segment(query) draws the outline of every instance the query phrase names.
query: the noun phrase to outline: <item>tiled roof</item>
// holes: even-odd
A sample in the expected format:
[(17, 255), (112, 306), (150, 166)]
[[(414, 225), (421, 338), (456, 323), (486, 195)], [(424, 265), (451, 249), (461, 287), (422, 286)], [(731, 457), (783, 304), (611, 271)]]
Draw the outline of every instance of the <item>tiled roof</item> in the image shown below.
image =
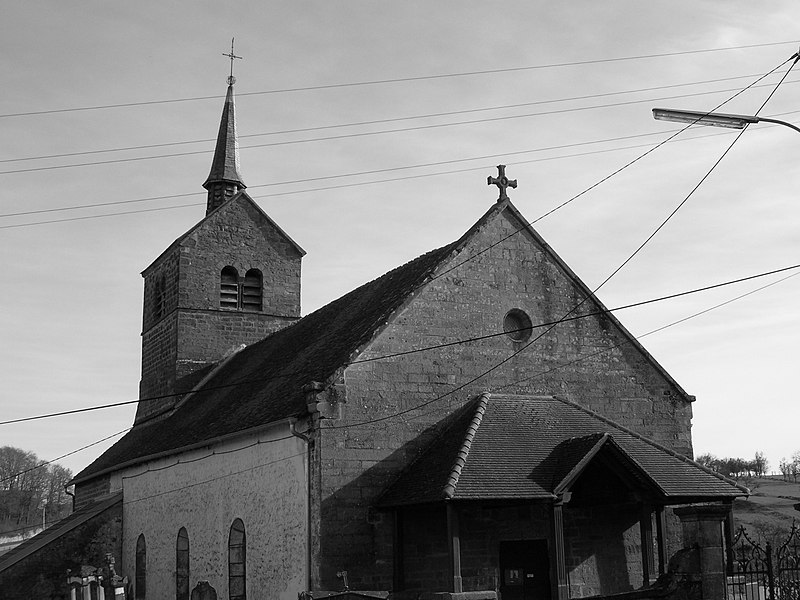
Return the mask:
[(71, 531), (107, 510), (118, 503), (122, 502), (122, 491), (97, 500), (82, 507), (49, 527), (35, 536), (26, 540), (0, 557), (0, 573), (15, 564), (56, 540), (63, 535)]
[(306, 409), (303, 387), (313, 381), (324, 382), (350, 361), (354, 353), (372, 337), (417, 286), (424, 281), (453, 248), (452, 244), (423, 255), (414, 260), (351, 292), (289, 326), (246, 348), (222, 365), (192, 396), (167, 418), (136, 426), (73, 480), (79, 482), (135, 460), (173, 450), (303, 414)]
[(642, 485), (656, 492), (664, 503), (727, 499), (748, 494), (747, 489), (579, 405), (556, 397), (491, 396), (484, 395), (469, 403), (432, 444), (383, 494), (379, 504), (386, 506), (421, 504), (446, 500), (509, 499), (546, 500), (567, 489), (598, 452), (608, 452)]

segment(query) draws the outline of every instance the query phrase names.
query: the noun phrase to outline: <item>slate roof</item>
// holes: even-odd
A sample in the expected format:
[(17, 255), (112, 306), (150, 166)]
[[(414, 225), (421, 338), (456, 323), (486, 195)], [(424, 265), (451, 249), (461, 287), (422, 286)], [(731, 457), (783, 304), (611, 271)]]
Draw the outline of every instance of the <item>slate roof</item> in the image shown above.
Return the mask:
[(73, 482), (80, 482), (145, 457), (155, 455), (304, 414), (306, 409), (303, 387), (313, 381), (324, 382), (349, 361), (355, 352), (372, 338), (374, 334), (453, 249), (454, 243), (426, 254), (358, 288), (289, 326), (246, 348), (221, 365), (211, 378), (170, 416), (162, 420), (137, 425), (107, 451), (74, 478)]
[(431, 503), (446, 500), (550, 500), (570, 486), (598, 452), (608, 451), (643, 485), (655, 491), (665, 504), (729, 499), (749, 494), (747, 489), (654, 442), (577, 404), (556, 397), (494, 396), (485, 394), (466, 405), (441, 434), (399, 477), (384, 493), (379, 502), (383, 507)]
[(117, 504), (122, 502), (123, 496), (121, 491), (89, 503), (49, 527), (35, 536), (26, 540), (0, 557), (0, 573), (8, 568), (53, 542), (63, 535), (73, 530)]

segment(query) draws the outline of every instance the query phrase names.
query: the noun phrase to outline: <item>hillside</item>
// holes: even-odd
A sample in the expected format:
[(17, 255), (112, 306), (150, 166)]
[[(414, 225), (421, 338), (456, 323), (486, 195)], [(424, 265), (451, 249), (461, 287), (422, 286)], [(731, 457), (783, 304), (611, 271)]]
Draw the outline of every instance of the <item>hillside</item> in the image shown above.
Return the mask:
[(787, 482), (772, 478), (749, 478), (740, 482), (751, 489), (751, 496), (746, 499), (737, 499), (734, 503), (734, 516), (736, 529), (743, 525), (751, 538), (757, 541), (768, 541), (782, 543), (787, 538), (793, 522), (800, 524), (800, 511), (795, 509), (795, 505), (800, 506), (800, 483)]

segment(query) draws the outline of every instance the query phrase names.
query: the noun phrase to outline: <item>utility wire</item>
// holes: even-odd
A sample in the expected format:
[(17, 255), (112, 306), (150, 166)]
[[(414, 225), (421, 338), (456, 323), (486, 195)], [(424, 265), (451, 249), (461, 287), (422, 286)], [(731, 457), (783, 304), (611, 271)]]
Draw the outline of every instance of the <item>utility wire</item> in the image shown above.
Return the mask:
[[(259, 188), (272, 187), (385, 173), (482, 160), (536, 153), (620, 141), (657, 135), (663, 135), (664, 131), (608, 138), (516, 151), (511, 151), (493, 154), (391, 167), (307, 178), (295, 179), (248, 186), (248, 190)], [(205, 195), (204, 191), (191, 193), (175, 194), (136, 199), (107, 202), (0, 214), (0, 218), (4, 218), (90, 208), (128, 204), (175, 198)], [(478, 167), (455, 171), (449, 171), (415, 175), (409, 178), (389, 179), (366, 182), (359, 182), (351, 185), (356, 186), (415, 178), (483, 169), (485, 165)], [(519, 161), (511, 164), (518, 164), (593, 154), (595, 152), (588, 152), (531, 161)], [(694, 136), (680, 141), (687, 141), (721, 135), (729, 135), (729, 132)], [(638, 145), (601, 150), (596, 153), (643, 147)], [(317, 191), (335, 188), (325, 187), (296, 191), (290, 193), (303, 193), (307, 191)], [(250, 197), (255, 198), (273, 197), (277, 193)], [(680, 129), (672, 132), (684, 131)]]
[[(129, 431), (133, 427), (127, 427), (127, 428), (96, 441), (81, 447), (77, 449), (47, 461), (43, 461), (34, 466), (11, 475), (0, 479), (0, 483), (13, 480), (20, 476), (47, 466), (65, 458), (73, 455), (79, 452), (99, 444)], [(9, 532), (0, 532), (4, 534)]]
[[(576, 320), (604, 314), (611, 314), (618, 311), (643, 306), (680, 297), (712, 290), (800, 268), (800, 263), (793, 265), (736, 279), (625, 305), (611, 309), (597, 311), (571, 317), (568, 315), (555, 321), (533, 325), (530, 329), (534, 329), (554, 326), (569, 320)], [(184, 391), (179, 393), (166, 394), (133, 400), (112, 403), (8, 420), (0, 421), (0, 425), (5, 425), (81, 413), (151, 401), (173, 398), (186, 395), (190, 391)], [(441, 348), (493, 338), (506, 334), (502, 332), (428, 346), (407, 351), (383, 355), (369, 358), (351, 360), (347, 365), (378, 361), (416, 353), (425, 352)], [(229, 384), (214, 386), (205, 386), (196, 393), (215, 391), (255, 383), (266, 382), (292, 375), (291, 373), (264, 378), (250, 379)]]
[[(745, 75), (739, 76), (694, 82), (651, 87), (547, 100), (536, 101), (506, 105), (425, 114), (327, 125), (239, 135), (239, 139), (317, 131), (419, 119), (439, 117), (524, 107), (529, 106), (567, 102), (613, 96), (676, 88), (754, 77), (758, 75)], [(0, 159), (0, 163), (72, 157), (117, 152), (160, 148), (172, 146), (216, 142), (212, 137), (207, 139), (189, 140), (94, 150), (78, 151), (56, 154), (4, 159)], [(693, 95), (702, 95), (706, 93), (715, 93), (733, 90), (713, 90)], [(669, 99), (686, 97), (686, 95), (668, 97)], [(660, 100), (665, 98), (654, 99)]]
[[(633, 339), (628, 339), (608, 347), (580, 357), (573, 360), (539, 372), (527, 377), (493, 388), (492, 391), (501, 390), (562, 369), (569, 366), (629, 344), (642, 338), (662, 331), (722, 307), (795, 277), (800, 273), (795, 273), (730, 299), (726, 301), (707, 308), (647, 332), (639, 336), (632, 336)], [(186, 460), (177, 459), (175, 463), (155, 468), (148, 468), (140, 473), (123, 477), (123, 479), (135, 478), (150, 472), (162, 471), (179, 465), (196, 462), (215, 456), (227, 454), (263, 444), (284, 441), (293, 437), (288, 436), (269, 440), (260, 440), (246, 446), (226, 451), (213, 451), (206, 455), (197, 458)], [(240, 472), (248, 472), (257, 468), (304, 455), (298, 454), (253, 466)], [(181, 487), (154, 495), (135, 499), (130, 502), (134, 502), (185, 489)], [(187, 486), (191, 487), (241, 473), (236, 472)], [(110, 438), (105, 438), (75, 451), (76, 452)], [(427, 402), (415, 407), (419, 410), (431, 403)], [(385, 419), (377, 419), (366, 423), (378, 422)], [(743, 281), (754, 278), (749, 277), (736, 281)], [(124, 430), (113, 435), (118, 435), (128, 430)], [(771, 272), (776, 273), (786, 269)], [(18, 476), (21, 472), (11, 477)], [(401, 416), (399, 412), (396, 416)]]
[[(546, 148), (501, 153), (494, 155), (395, 167), (289, 181), (249, 186), (248, 190), (264, 187), (365, 175), (375, 173), (388, 172), (478, 160), (483, 158), (500, 157), (551, 150), (563, 147), (586, 145), (634, 137), (645, 137), (653, 134), (634, 135)], [(338, 185), (333, 185), (257, 195), (249, 194), (254, 199), (260, 199), (379, 184), (483, 170), (495, 165), (481, 165), (475, 167), (419, 174)], [(110, 213), (85, 215), (77, 217), (39, 221), (0, 226), (0, 229), (7, 229), (128, 215), (200, 206), (206, 203), (203, 201), (162, 207)], [(165, 199), (206, 195), (200, 192), (187, 193), (100, 203), (0, 214), (0, 218), (4, 218), (136, 203)], [(507, 165), (518, 165), (580, 157), (646, 147), (652, 148), (651, 144), (637, 144), (585, 152), (510, 162)], [(528, 224), (534, 224), (583, 195), (610, 177), (610, 175)], [(669, 138), (665, 143), (693, 141), (701, 139), (732, 134), (732, 131), (694, 136), (690, 138), (679, 139)], [(778, 125), (766, 124), (763, 128), (778, 127)], [(631, 166), (638, 158), (625, 166)]]
[[(414, 126), (309, 138), (271, 142), (240, 146), (240, 150), (248, 149), (274, 147), (297, 144), (348, 139), (404, 132), (418, 131), (487, 123), (517, 119), (544, 116), (646, 103), (651, 103), (666, 100), (734, 91), (738, 91), (738, 87), (714, 92), (705, 92), (596, 105), (520, 114)], [(168, 158), (208, 154), (213, 153), (211, 149), (132, 157), (58, 165), (53, 165), (15, 169), (0, 171), (0, 176), (11, 174), (56, 170), (79, 167), (96, 166)], [(752, 85), (745, 88), (761, 87)]]
[[(768, 288), (798, 275), (796, 273), (708, 308), (649, 331), (639, 336), (621, 342), (529, 376), (491, 389), (489, 393), (514, 386), (589, 359), (629, 344), (640, 339), (672, 327), (697, 317)], [(135, 498), (125, 503), (133, 503), (180, 491), (187, 488), (214, 482), (231, 476), (240, 474), (305, 455), (305, 453), (299, 453), (294, 455), (268, 461), (233, 473), (229, 473), (184, 486), (157, 493), (152, 495)], [(178, 460), (174, 463), (156, 468), (149, 468), (139, 473), (124, 478), (131, 478), (140, 476), (150, 472), (165, 470), (189, 462), (196, 462), (218, 454), (229, 453), (248, 448), (260, 444), (273, 443), (291, 438), (284, 437), (271, 440), (259, 441), (244, 447), (223, 452), (213, 453), (186, 461)], [(361, 426), (387, 420), (387, 418), (378, 418), (368, 421), (336, 427), (330, 427), (327, 429)], [(442, 397), (423, 403), (408, 410), (393, 414), (389, 418), (396, 417), (411, 411), (424, 408)]]
[[(485, 70), (481, 70), (386, 79), (287, 88), (236, 94), (240, 96), (260, 95), (376, 85), (472, 76), (566, 67), (658, 58), (744, 49), (775, 46), (798, 43), (795, 41), (786, 41), (681, 51), (578, 61)], [(95, 110), (203, 100), (218, 99), (223, 96), (213, 95), (161, 100), (121, 103), (12, 113), (0, 114), (0, 118), (4, 118)]]

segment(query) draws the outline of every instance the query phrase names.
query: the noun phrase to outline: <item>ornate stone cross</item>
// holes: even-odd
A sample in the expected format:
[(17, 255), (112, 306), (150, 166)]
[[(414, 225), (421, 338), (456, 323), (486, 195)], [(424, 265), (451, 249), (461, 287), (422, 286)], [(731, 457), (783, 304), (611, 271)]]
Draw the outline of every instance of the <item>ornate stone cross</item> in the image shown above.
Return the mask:
[(230, 71), (230, 75), (227, 80), (229, 85), (233, 85), (236, 80), (233, 75), (233, 71), (234, 59), (242, 59), (243, 57), (234, 54), (234, 38), (232, 38), (231, 49), (230, 53), (221, 53), (225, 56), (229, 57), (231, 64)]
[(517, 181), (508, 179), (505, 174), (506, 165), (497, 165), (498, 173), (498, 177), (493, 177), (489, 176), (487, 179), (487, 185), (496, 185), (500, 191), (498, 202), (509, 199), (506, 191), (508, 187), (515, 188), (517, 187)]

